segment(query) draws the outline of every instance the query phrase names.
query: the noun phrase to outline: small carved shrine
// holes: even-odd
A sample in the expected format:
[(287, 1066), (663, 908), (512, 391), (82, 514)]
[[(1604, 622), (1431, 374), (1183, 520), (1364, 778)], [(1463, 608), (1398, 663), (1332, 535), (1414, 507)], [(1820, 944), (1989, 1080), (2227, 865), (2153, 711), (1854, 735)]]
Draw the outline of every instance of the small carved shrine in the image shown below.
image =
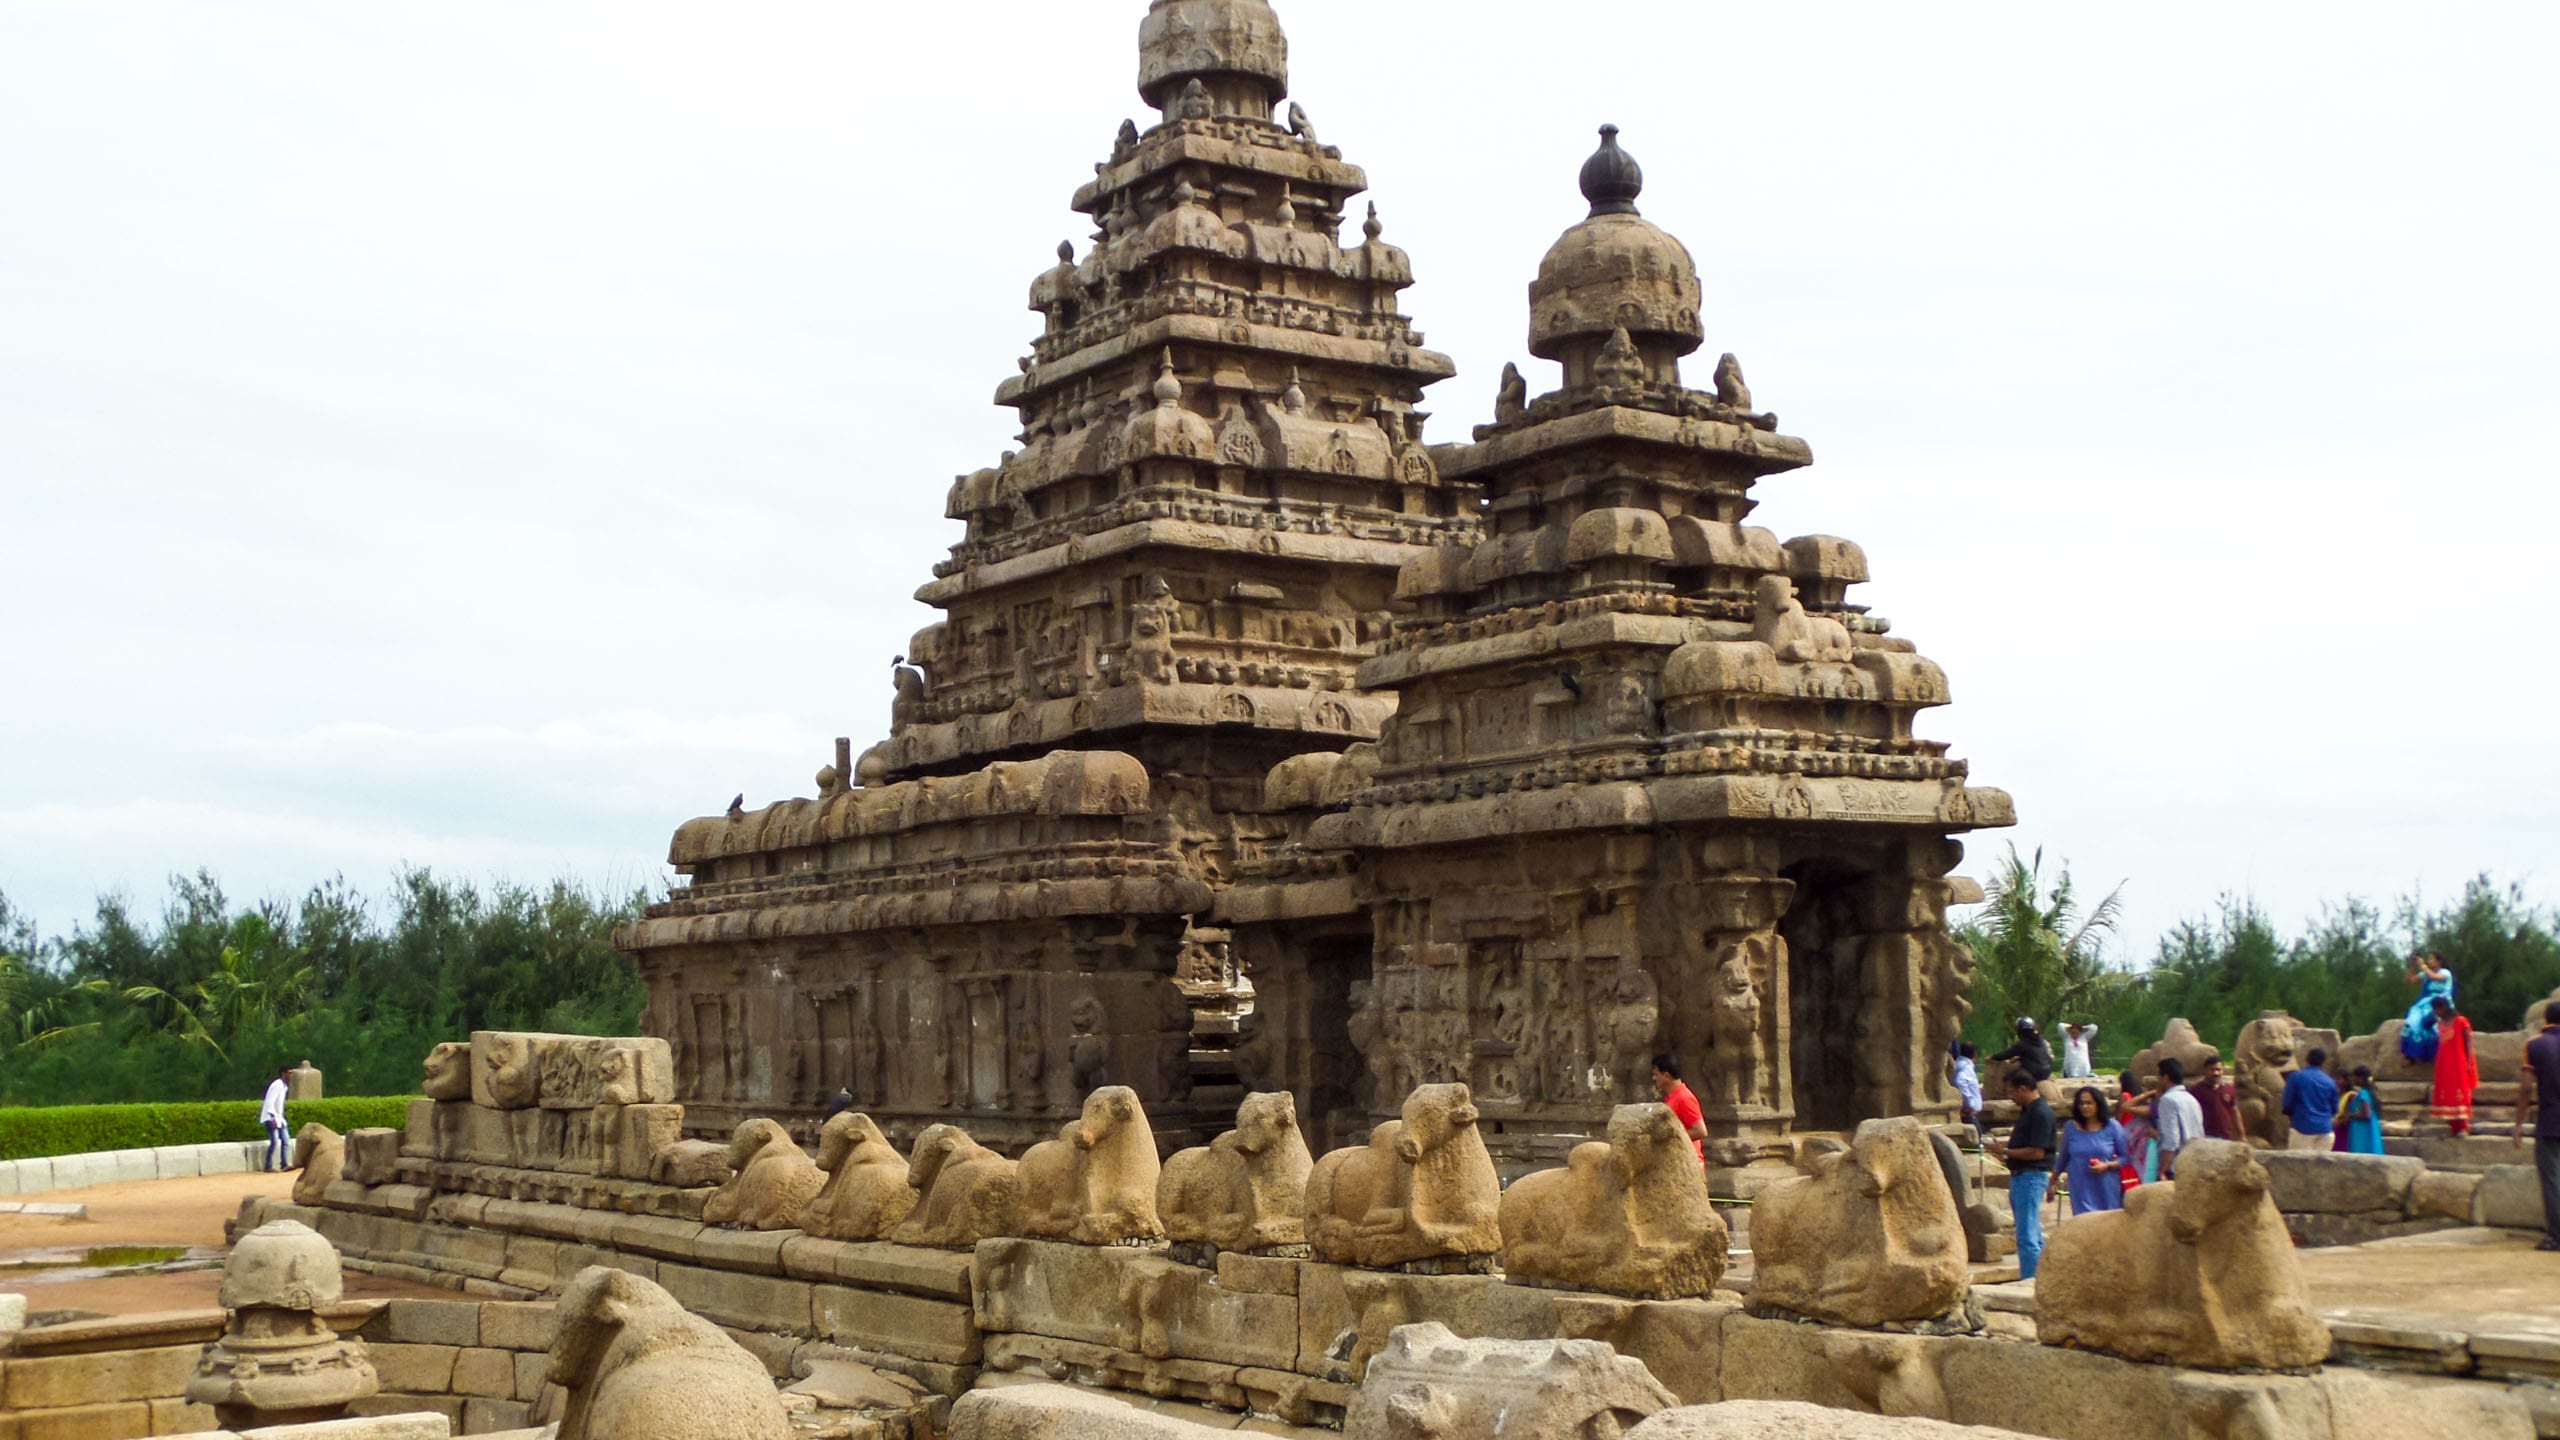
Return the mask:
[(1947, 701), (1945, 676), (1846, 593), (1867, 574), (1858, 546), (1748, 527), (1754, 483), (1811, 461), (1754, 402), (1730, 355), (1704, 392), (1684, 387), (1679, 364), (1704, 341), (1699, 271), (1685, 247), (1637, 214), (1641, 173), (1609, 129), (1581, 179), (1592, 213), (1554, 245), (1532, 287), (1531, 354), (1562, 365), (1562, 388), (1535, 400), (1513, 366), (1473, 444), (1424, 446), (1423, 388), (1454, 373), (1396, 306), (1412, 266), (1352, 204), (1367, 182), (1287, 99), (1286, 38), (1264, 0), (1154, 0), (1140, 30), (1140, 88), (1156, 122), (1127, 125), (1074, 204), (1096, 227), (1031, 286), (1045, 329), (997, 398), (1022, 414), (1021, 449), (953, 484), (948, 511), (967, 531), (918, 597), (945, 613), (895, 663), (892, 735), (855, 759), (842, 741), (814, 796), (684, 824), (670, 860), (691, 882), (618, 937), (649, 981), (648, 1032), (672, 1044), (689, 1128), (716, 1134), (759, 1114), (808, 1121), (841, 1088), (899, 1142), (946, 1118), (1010, 1152), (1055, 1134), (1097, 1087), (1131, 1086), (1167, 1145), (1204, 1140), (1233, 1122), (1233, 1088), (1193, 1095), (1189, 1058), (1204, 974), (1239, 972), (1253, 994), (1232, 1057), (1243, 1090), (1288, 1090), (1319, 1150), (1359, 1139), (1424, 1083), (1472, 1086), (1487, 1143), (1505, 1166), (1551, 1162), (1641, 1098), (1653, 1052), (1681, 1053), (1727, 1163), (1874, 1116), (1953, 1114), (1938, 1058), (1961, 1019), (1969, 959), (1944, 928), (1962, 830), (2010, 823), (2010, 803), (1912, 730), (1917, 711)]

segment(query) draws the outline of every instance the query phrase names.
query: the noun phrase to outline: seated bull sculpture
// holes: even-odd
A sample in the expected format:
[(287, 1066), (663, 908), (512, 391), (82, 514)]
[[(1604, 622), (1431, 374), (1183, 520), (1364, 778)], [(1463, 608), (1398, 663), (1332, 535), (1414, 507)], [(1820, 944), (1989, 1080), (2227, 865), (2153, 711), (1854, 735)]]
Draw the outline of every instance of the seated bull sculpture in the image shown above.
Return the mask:
[(657, 1284), (619, 1269), (597, 1266), (582, 1271), (570, 1283), (557, 1304), (555, 1337), (549, 1351), (547, 1379), (565, 1388), (566, 1400), (556, 1440), (787, 1440), (792, 1431), (778, 1393), (764, 1366), (712, 1323), (689, 1313)]
[(724, 1158), (736, 1171), (704, 1204), (703, 1223), (761, 1230), (793, 1229), (803, 1208), (818, 1194), (826, 1178), (778, 1122), (769, 1119), (753, 1119), (738, 1125)]
[(868, 1115), (850, 1111), (833, 1116), (822, 1129), (817, 1167), (828, 1174), (823, 1187), (799, 1214), (798, 1227), (812, 1236), (853, 1241), (884, 1239), (913, 1210), (918, 1194), (908, 1183), (909, 1166)]
[(1704, 1166), (1681, 1124), (1662, 1103), (1617, 1106), (1607, 1127), (1608, 1140), (1584, 1143), (1572, 1150), (1566, 1166), (1525, 1175), (1503, 1194), (1499, 1210), (1505, 1272), (1513, 1282), (1655, 1299), (1703, 1297), (1711, 1293), (1726, 1268), (1729, 1229), (1710, 1203)]
[(1780, 1181), (1759, 1196), (1752, 1212), (1752, 1248), (1756, 1269), (1750, 1307), (1855, 1327), (1931, 1322), (1959, 1323), (1970, 1291), (1963, 1219), (1941, 1174), (1929, 1133), (1908, 1116), (1862, 1122), (1848, 1150), (1819, 1156), (1813, 1174)]
[(1160, 1167), (1152, 1133), (1137, 1092), (1125, 1086), (1110, 1086), (1094, 1091), (1085, 1101), (1080, 1119), (1061, 1128), (1059, 1139), (1032, 1146), (1019, 1163), (1024, 1235), (1092, 1245), (1138, 1244), (1163, 1238), (1156, 1203)]
[(2330, 1333), (2312, 1310), (2287, 1229), (2268, 1190), (2268, 1173), (2243, 1144), (2196, 1140), (2180, 1153), (2175, 1180), (2141, 1187), (2127, 1195), (2124, 1210), (2078, 1216), (2052, 1233), (2036, 1279), (2038, 1335), (2043, 1344), (2105, 1350), (2134, 1360), (2212, 1369), (2298, 1369), (2319, 1365), (2330, 1351)]
[(1488, 1258), (1500, 1251), (1499, 1179), (1477, 1125), (1478, 1113), (1466, 1084), (1421, 1085), (1405, 1099), (1401, 1119), (1378, 1125), (1366, 1145), (1333, 1150), (1315, 1163), (1308, 1181), (1306, 1211), (1309, 1242), (1319, 1259), (1372, 1268)]
[(1155, 1203), (1167, 1237), (1179, 1244), (1206, 1245), (1225, 1252), (1271, 1253), (1305, 1245), (1305, 1187), (1314, 1162), (1298, 1126), (1294, 1096), (1282, 1092), (1249, 1094), (1239, 1107), (1236, 1128), (1219, 1135), (1210, 1146), (1183, 1149), (1164, 1164)]
[(940, 1248), (972, 1248), (980, 1239), (1020, 1235), (1022, 1228), (1022, 1204), (1017, 1162), (984, 1148), (957, 1126), (939, 1123), (921, 1132), (912, 1151), (907, 1184), (919, 1194), (912, 1211), (891, 1237), (898, 1244)]
[(321, 1205), (326, 1188), (343, 1177), (346, 1163), (345, 1139), (329, 1128), (315, 1121), (305, 1123), (296, 1134), (291, 1161), (298, 1171), (292, 1187), (292, 1198), (295, 1204), (310, 1206)]

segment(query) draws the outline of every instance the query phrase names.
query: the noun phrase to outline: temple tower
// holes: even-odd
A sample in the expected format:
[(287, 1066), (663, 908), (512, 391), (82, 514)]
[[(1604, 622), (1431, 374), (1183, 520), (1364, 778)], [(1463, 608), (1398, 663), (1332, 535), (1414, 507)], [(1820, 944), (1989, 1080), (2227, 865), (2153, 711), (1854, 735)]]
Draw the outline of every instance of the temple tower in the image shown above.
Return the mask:
[(1941, 1057), (1960, 1023), (1970, 959), (1944, 927), (1963, 830), (2011, 823), (2008, 796), (1965, 785), (1966, 766), (1913, 732), (1914, 715), (1949, 698), (1944, 674), (1847, 594), (1868, 572), (1858, 546), (1826, 535), (1784, 540), (1747, 522), (1757, 482), (1811, 463), (1810, 449), (1757, 410), (1732, 355), (1716, 365), (1712, 392), (1684, 386), (1680, 365), (1703, 341), (1700, 274), (1688, 250), (1638, 213), (1643, 176), (1610, 127), (1580, 176), (1590, 215), (1555, 242), (1531, 288), (1530, 351), (1561, 366), (1562, 386), (1533, 401), (1517, 368), (1506, 368), (1492, 424), (1435, 454), (1442, 475), (1483, 486), (1489, 532), (1408, 563), (1397, 596), (1413, 609), (1358, 674), (1361, 687), (1400, 699), (1376, 749), (1293, 763), (1271, 785), (1302, 817), (1298, 849), (1265, 866), (1270, 885), (1221, 897), (1240, 954), (1264, 990), (1286, 996), (1316, 913), (1367, 925), (1374, 969), (1339, 1000), (1317, 987), (1287, 1049), (1356, 1053), (1357, 1116), (1335, 1121), (1337, 1136), (1390, 1113), (1414, 1084), (1470, 1083), (1497, 1153), (1510, 1165), (1553, 1164), (1622, 1102), (1650, 1098), (1650, 1057), (1665, 1049), (1683, 1056), (1726, 1166), (1777, 1153), (1794, 1130), (1842, 1130), (1875, 1115), (1952, 1116)]
[(1454, 371), (1397, 308), (1413, 272), (1371, 208), (1351, 217), (1367, 178), (1288, 104), (1286, 37), (1264, 0), (1155, 0), (1140, 28), (1139, 88), (1152, 122), (1128, 122), (1072, 203), (1094, 230), (1031, 283), (1043, 330), (996, 398), (1021, 414), (1020, 448), (951, 485), (947, 512), (967, 528), (917, 598), (943, 612), (893, 664), (892, 734), (852, 763), (821, 772), (817, 797), (688, 823), (670, 859), (692, 882), (621, 936), (651, 985), (648, 1031), (675, 1044), (690, 1122), (712, 1131), (753, 1115), (808, 1118), (841, 1086), (899, 1138), (952, 1117), (992, 1145), (1046, 1138), (1095, 1083), (1135, 1084), (1168, 1140), (1189, 1122), (1189, 1013), (1171, 978), (1183, 955), (1205, 953), (1213, 900), (1288, 832), (1264, 811), (1263, 778), (1276, 764), (1375, 740), (1396, 700), (1358, 688), (1357, 668), (1386, 634), (1402, 567), (1478, 531), (1475, 484), (1443, 478), (1422, 439), (1424, 388)]

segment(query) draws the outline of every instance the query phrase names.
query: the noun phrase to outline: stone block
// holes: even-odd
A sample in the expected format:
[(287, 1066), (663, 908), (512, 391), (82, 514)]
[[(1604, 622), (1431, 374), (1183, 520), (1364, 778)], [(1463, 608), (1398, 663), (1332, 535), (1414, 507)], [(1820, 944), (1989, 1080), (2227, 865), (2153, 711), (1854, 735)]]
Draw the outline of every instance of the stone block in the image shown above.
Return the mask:
[(1555, 1295), (1555, 1339), (1596, 1339), (1641, 1362), (1684, 1404), (1704, 1404), (1725, 1398), (1722, 1377), (1725, 1322), (1740, 1311), (1738, 1302), (1709, 1300), (1642, 1301), (1577, 1292), (1563, 1292)]
[(465, 1349), (458, 1353), (453, 1367), (450, 1387), (453, 1393), (493, 1398), (512, 1399), (515, 1391), (515, 1353), (482, 1347)]
[(204, 1146), (155, 1146), (152, 1151), (155, 1180), (194, 1178), (201, 1176), (201, 1154)]
[[(1565, 1292), (1510, 1285), (1497, 1276), (1425, 1276), (1309, 1264), (1301, 1271), (1300, 1370), (1321, 1378), (1356, 1383), (1396, 1325), (1438, 1320), (1460, 1336), (1495, 1339), (1546, 1339), (1555, 1336), (1558, 1305)], [(1339, 1354), (1346, 1331), (1351, 1340), (1347, 1355)]]
[(2466, 1333), (2419, 1324), (2399, 1323), (2367, 1313), (2351, 1319), (2330, 1320), (2334, 1355), (2340, 1363), (2366, 1368), (2464, 1375), (2474, 1368)]
[(551, 1344), (557, 1308), (550, 1302), (500, 1302), (480, 1306), (478, 1343), (494, 1348), (522, 1351), (546, 1351)]
[(7, 1410), (18, 1411), (89, 1406), (183, 1395), (202, 1353), (192, 1346), (165, 1345), (154, 1347), (9, 1359), (0, 1377)]
[(352, 1130), (345, 1137), (345, 1178), (367, 1186), (388, 1183), (398, 1179), (397, 1168), (403, 1131), (384, 1127), (365, 1127)]
[(2174, 1370), (2098, 1354), (2034, 1344), (1977, 1340), (1948, 1344), (1940, 1353), (1939, 1373), (1949, 1404), (1948, 1419), (1956, 1424), (2004, 1428), (2057, 1440), (2186, 1440), (2172, 1393)]
[(2488, 1168), (2481, 1176), (2473, 1198), (2472, 1223), (2478, 1225), (2540, 1231), (2545, 1224), (2536, 1172), (2531, 1165), (2499, 1165)]
[(674, 1102), (676, 1094), (671, 1048), (665, 1039), (630, 1037), (582, 1037), (557, 1039), (540, 1050), (539, 1104), (547, 1108), (572, 1111), (637, 1104), (664, 1104)]
[(2266, 1150), (2255, 1155), (2268, 1174), (2268, 1191), (2284, 1213), (2356, 1213), (2402, 1209), (2412, 1185), (2425, 1168), (2423, 1162), (2410, 1157), (2329, 1152), (2297, 1152)]
[(1139, 1301), (1142, 1354), (1152, 1357), (1170, 1356), (1284, 1371), (1295, 1370), (1299, 1356), (1298, 1301), (1294, 1295), (1231, 1290), (1219, 1284), (1210, 1272), (1187, 1265), (1167, 1264), (1149, 1274)]
[(2467, 1340), (2479, 1374), (2493, 1378), (2520, 1381), (2560, 1382), (2560, 1335), (2524, 1333), (2473, 1333)]
[(1154, 1252), (1017, 1238), (983, 1240), (976, 1246), (973, 1279), (977, 1324), (984, 1331), (1040, 1334), (1139, 1353), (1142, 1337), (1141, 1301), (1148, 1285), (1173, 1262)]
[(1296, 1296), (1299, 1292), (1299, 1272), (1303, 1262), (1299, 1260), (1249, 1256), (1232, 1252), (1219, 1252), (1215, 1272), (1219, 1286), (1232, 1291)]
[(1747, 1401), (1710, 1406), (1689, 1406), (1660, 1411), (1624, 1432), (1630, 1440), (1793, 1440), (2014, 1440), (2014, 1431), (1959, 1425), (1923, 1418), (1884, 1416), (1828, 1409), (1800, 1402)]
[(390, 1301), (372, 1334), (382, 1342), (465, 1347), (480, 1345), (480, 1305), (465, 1301), (397, 1299)]
[(526, 1428), (529, 1423), (531, 1407), (528, 1403), (512, 1400), (473, 1397), (465, 1401), (462, 1433), (468, 1435), (489, 1435)]
[(0, 1345), (5, 1345), (6, 1338), (23, 1329), (28, 1309), (27, 1298), (24, 1293), (0, 1293)]
[[(1344, 1422), (1347, 1440), (1400, 1440), (1417, 1432), (1480, 1437), (1484, 1440), (1541, 1440), (1545, 1437), (1617, 1434), (1633, 1422), (1677, 1405), (1675, 1397), (1639, 1363), (1595, 1341), (1462, 1339), (1437, 1322), (1398, 1327), (1373, 1362)], [(1416, 1411), (1432, 1417), (1424, 1427), (1413, 1425)]]
[(845, 1242), (786, 1232), (780, 1256), (784, 1273), (794, 1277), (966, 1302), (971, 1298), (974, 1257), (970, 1252), (920, 1248), (881, 1242)]
[(546, 1351), (515, 1351), (514, 1356), (514, 1387), (511, 1393), (513, 1398), (530, 1401), (538, 1397), (547, 1380), (549, 1372), (549, 1357)]
[(222, 1427), (211, 1406), (179, 1398), (153, 1400), (149, 1402), (151, 1432), (153, 1436), (220, 1432)]
[(441, 1344), (383, 1343), (367, 1345), (368, 1356), (375, 1368), (382, 1392), (387, 1395), (444, 1395), (451, 1391), (455, 1365), (460, 1352), (456, 1346)]
[(618, 1218), (612, 1229), (612, 1248), (679, 1261), (690, 1261), (696, 1253), (696, 1240), (703, 1228), (699, 1221), (652, 1215), (629, 1215)]
[(21, 1192), (23, 1160), (0, 1161), (0, 1197), (37, 1192)]
[(808, 1333), (812, 1317), (812, 1286), (807, 1282), (668, 1264), (657, 1266), (656, 1282), (674, 1296), (684, 1307), (720, 1325), (739, 1330)]
[(2413, 1182), (2406, 1204), (2406, 1213), (2413, 1217), (2441, 1217), (2462, 1224), (2470, 1224), (2475, 1196), (2481, 1182), (2481, 1175), (2461, 1172), (2426, 1170)]
[(87, 1405), (18, 1417), (0, 1415), (0, 1424), (16, 1424), (16, 1434), (26, 1440), (128, 1440), (149, 1433), (151, 1408), (146, 1401), (129, 1401), (106, 1404)]
[(681, 1138), (683, 1106), (675, 1104), (638, 1104), (616, 1107), (610, 1115), (598, 1115), (603, 1128), (600, 1138), (599, 1171), (606, 1175), (638, 1181), (649, 1180), (652, 1160), (658, 1153)]
[(2315, 1380), (2329, 1399), (2333, 1440), (2527, 1440), (2535, 1434), (2533, 1415), (2522, 1400), (2503, 1387), (2464, 1381), (2370, 1373), (2333, 1366), (2323, 1370)]
[[(448, 1428), (443, 1434), (459, 1433), (465, 1401), (462, 1397), (380, 1394), (350, 1403), (349, 1415), (376, 1421), (402, 1420), (421, 1427), (441, 1420)], [(439, 1433), (420, 1427), (395, 1432), (405, 1437), (427, 1440)], [(262, 1440), (291, 1431), (279, 1429), (252, 1432)], [(308, 1432), (311, 1440), (318, 1440), (330, 1434), (325, 1430)], [(318, 1422), (323, 1425), (342, 1422)]]
[(810, 1291), (810, 1319), (802, 1329), (812, 1329), (822, 1339), (856, 1348), (885, 1351), (942, 1364), (975, 1363), (983, 1352), (980, 1331), (970, 1308), (957, 1302), (831, 1285), (803, 1286)]
[(978, 1390), (961, 1397), (952, 1408), (948, 1440), (1194, 1440), (1217, 1432), (1202, 1424), (1153, 1413), (1130, 1400), (1069, 1385), (1033, 1383)]
[(691, 1259), (714, 1268), (778, 1275), (784, 1274), (781, 1253), (786, 1242), (800, 1235), (796, 1230), (760, 1231), (705, 1226), (693, 1239)]
[(1720, 1380), (1723, 1399), (1802, 1402), (1834, 1409), (1946, 1419), (1949, 1409), (1938, 1369), (1945, 1347), (1956, 1342), (1941, 1338), (1858, 1332), (1734, 1314), (1723, 1322)]
[(441, 1412), (415, 1412), (384, 1414), (289, 1426), (267, 1427), (252, 1432), (261, 1440), (445, 1440), (456, 1432), (450, 1419)]
[(104, 1181), (116, 1183), (149, 1182), (159, 1178), (157, 1153), (149, 1147), (106, 1152)]
[[(1248, 1416), (1269, 1416), (1288, 1426), (1339, 1426), (1350, 1401), (1357, 1393), (1353, 1387), (1297, 1374), (1246, 1367), (1238, 1370), (1235, 1383), (1243, 1391)], [(1242, 1429), (1257, 1423), (1249, 1418), (1237, 1428)]]

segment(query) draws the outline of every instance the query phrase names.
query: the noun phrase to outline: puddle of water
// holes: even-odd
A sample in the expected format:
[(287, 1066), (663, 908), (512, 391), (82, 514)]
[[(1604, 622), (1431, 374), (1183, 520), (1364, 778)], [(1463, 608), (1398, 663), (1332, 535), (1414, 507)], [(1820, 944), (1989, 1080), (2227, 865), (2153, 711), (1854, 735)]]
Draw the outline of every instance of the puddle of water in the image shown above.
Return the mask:
[(157, 1246), (124, 1245), (93, 1247), (85, 1252), (82, 1263), (92, 1267), (115, 1268), (162, 1264), (184, 1257), (188, 1252), (184, 1246)]
[(63, 1248), (30, 1250), (0, 1257), (0, 1274), (26, 1274), (29, 1279), (59, 1280), (96, 1278), (113, 1274), (199, 1268), (218, 1262), (220, 1251), (172, 1245), (110, 1245), (81, 1249)]

